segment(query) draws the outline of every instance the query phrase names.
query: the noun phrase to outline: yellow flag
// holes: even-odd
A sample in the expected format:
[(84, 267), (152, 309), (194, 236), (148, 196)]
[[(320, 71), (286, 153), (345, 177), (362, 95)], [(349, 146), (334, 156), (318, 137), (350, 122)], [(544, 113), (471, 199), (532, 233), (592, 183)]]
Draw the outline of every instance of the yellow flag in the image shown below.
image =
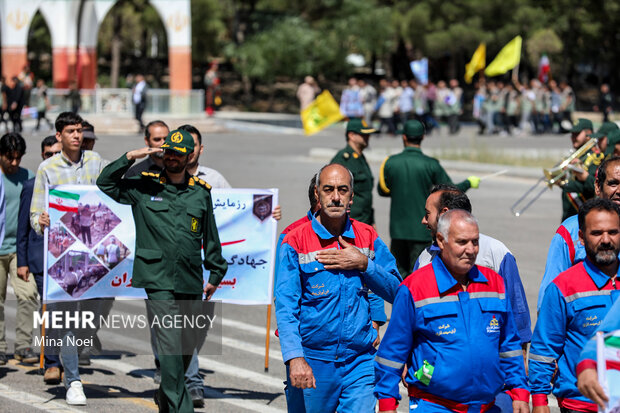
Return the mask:
[(304, 130), (306, 135), (312, 135), (322, 130), (330, 125), (343, 119), (345, 117), (341, 114), (339, 106), (329, 91), (324, 91), (317, 96), (315, 100), (311, 102), (309, 106), (304, 109), (301, 113), (301, 118)]
[(516, 67), (520, 61), (522, 41), (521, 36), (517, 36), (512, 40), (502, 49), (491, 63), (486, 67), (485, 74), (490, 77), (501, 75)]
[(486, 64), (486, 45), (482, 42), (478, 47), (474, 53), (470, 62), (466, 66), (466, 72), (464, 77), (467, 84), (471, 84), (474, 75), (478, 72), (484, 69)]

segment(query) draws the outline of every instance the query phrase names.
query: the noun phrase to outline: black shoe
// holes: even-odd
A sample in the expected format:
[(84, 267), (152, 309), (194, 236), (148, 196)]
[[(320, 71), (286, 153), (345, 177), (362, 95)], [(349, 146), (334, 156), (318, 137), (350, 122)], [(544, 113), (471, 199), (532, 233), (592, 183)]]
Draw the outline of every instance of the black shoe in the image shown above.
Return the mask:
[(91, 365), (90, 355), (88, 350), (86, 350), (79, 354), (78, 366), (87, 366)]
[(7, 358), (5, 353), (0, 353), (0, 365), (6, 365), (7, 363)]
[(20, 349), (15, 351), (14, 356), (15, 359), (22, 362), (22, 363), (31, 364), (37, 363), (39, 361), (39, 357), (35, 354), (32, 348), (28, 347), (26, 348)]
[(194, 388), (189, 390), (193, 404), (194, 407), (204, 407), (204, 394), (202, 386), (201, 388)]
[(169, 410), (167, 404), (160, 402), (159, 395), (159, 390), (155, 390), (154, 396), (153, 397), (154, 401), (158, 408), (158, 411), (161, 413), (169, 413)]

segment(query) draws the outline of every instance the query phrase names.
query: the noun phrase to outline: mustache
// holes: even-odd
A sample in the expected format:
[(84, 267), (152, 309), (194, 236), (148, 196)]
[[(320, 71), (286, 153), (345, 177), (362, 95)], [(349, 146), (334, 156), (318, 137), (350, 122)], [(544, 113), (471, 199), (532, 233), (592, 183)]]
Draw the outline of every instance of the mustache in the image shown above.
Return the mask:
[(614, 245), (609, 243), (607, 244), (602, 244), (598, 246), (597, 251), (615, 251), (615, 249), (616, 249)]
[(340, 207), (344, 206), (341, 202), (337, 201), (329, 203), (326, 207)]

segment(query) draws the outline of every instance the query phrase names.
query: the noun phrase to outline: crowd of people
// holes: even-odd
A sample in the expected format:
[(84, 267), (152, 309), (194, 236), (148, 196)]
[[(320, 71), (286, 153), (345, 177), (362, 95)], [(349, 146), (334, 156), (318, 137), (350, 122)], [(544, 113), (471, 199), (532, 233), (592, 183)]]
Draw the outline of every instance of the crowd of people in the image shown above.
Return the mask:
[[(529, 307), (515, 258), (503, 242), (480, 232), (465, 190), (478, 187), (481, 180), (473, 175), (455, 186), (438, 161), (423, 154), (420, 147), (427, 130), (419, 120), (406, 120), (402, 132), (403, 152), (388, 157), (381, 166), (377, 192), (390, 198), (390, 248), (383, 243), (375, 231), (372, 197), (375, 183), (363, 153), (376, 129), (362, 118), (351, 118), (346, 126), (346, 147), (313, 177), (309, 190), (310, 209), (307, 215), (285, 229), (280, 239), (279, 266), (276, 275), (276, 311), (282, 354), (287, 367), (286, 394), (289, 412), (373, 411), (377, 402), (379, 411), (395, 412), (400, 404), (400, 383), (404, 384), (410, 399), (404, 410), (430, 412), (502, 411), (529, 412), (531, 399), (534, 413), (549, 412), (547, 394), (554, 393), (562, 412), (596, 412), (608, 398), (597, 380), (593, 333), (620, 329), (617, 278), (620, 248), (620, 198), (617, 193), (620, 176), (620, 157), (614, 155), (617, 128), (605, 127), (594, 133), (591, 122), (581, 119), (569, 129), (575, 150), (592, 138), (598, 142), (578, 159), (583, 170), (561, 184), (565, 195), (571, 185), (581, 188), (580, 201), (559, 228), (550, 247), (538, 302), (539, 318), (532, 330)], [(389, 326), (381, 338), (380, 329), (385, 322), (384, 301), (393, 303)]]
[[(143, 200), (172, 202), (172, 198), (186, 197), (192, 206), (192, 225), (186, 228), (185, 245), (178, 238), (188, 216), (184, 208), (182, 214), (168, 214), (167, 209), (148, 214), (148, 229), (157, 231), (146, 235), (137, 229), (137, 256), (144, 256), (144, 243), (152, 243), (150, 251), (161, 247), (166, 254), (184, 253), (200, 261), (200, 251), (204, 245), (205, 256), (204, 267), (211, 270), (210, 284), (203, 291), (209, 299), (224, 275), (226, 268), (215, 226), (209, 192), (210, 187), (230, 188), (230, 184), (215, 170), (199, 164), (198, 160), (204, 149), (200, 132), (193, 125), (182, 125), (173, 132), (161, 119), (148, 123), (144, 129), (146, 147), (128, 154), (139, 154), (131, 161), (123, 154), (122, 190), (116, 193), (117, 176), (102, 175), (107, 163), (93, 149), (97, 139), (93, 126), (73, 112), (62, 112), (55, 121), (56, 135), (46, 137), (41, 143), (42, 162), (35, 174), (19, 166), (26, 149), (26, 142), (18, 132), (9, 132), (0, 138), (0, 164), (2, 171), (0, 182), (0, 246), (0, 272), (5, 290), (7, 279), (11, 280), (18, 302), (17, 330), (14, 357), (22, 362), (35, 363), (39, 360), (32, 347), (33, 314), (39, 306), (38, 297), (43, 297), (44, 251), (43, 231), (51, 225), (45, 204), (45, 187), (64, 184), (99, 184), (103, 191), (121, 202), (128, 202), (126, 196), (132, 192), (128, 184), (136, 186), (134, 196), (144, 189)], [(49, 232), (50, 252), (59, 260), (49, 268), (50, 274), (66, 292), (75, 298), (80, 296), (132, 252), (113, 236), (98, 240), (112, 231), (118, 219), (101, 204), (79, 203), (76, 212), (68, 213)], [(188, 411), (203, 404), (203, 384), (198, 362), (197, 351), (181, 360), (177, 357), (179, 346), (168, 347), (171, 332), (154, 329), (151, 333), (157, 371), (153, 379), (161, 387), (155, 398), (163, 411)], [(161, 263), (171, 264), (175, 260), (159, 258), (154, 260), (149, 258), (143, 266), (134, 268), (132, 283), (135, 288), (147, 288), (148, 295), (159, 303), (162, 293), (171, 292), (170, 299), (199, 300), (203, 295), (202, 275), (191, 272), (201, 267), (201, 262), (192, 262), (190, 266), (161, 267)], [(48, 384), (58, 384), (64, 376), (67, 404), (83, 406), (86, 402), (78, 366), (90, 365), (90, 354), (100, 348), (70, 346), (64, 341), (60, 349), (46, 349), (43, 381)], [(47, 310), (90, 310), (106, 317), (111, 309), (111, 301), (95, 299), (63, 303), (47, 303)], [(74, 242), (78, 236), (89, 248), (99, 244), (92, 252), (68, 251), (68, 241)], [(7, 347), (4, 338), (4, 325), (0, 325), (0, 365), (7, 364)], [(61, 340), (79, 333), (68, 329), (47, 331), (52, 338)], [(150, 314), (170, 314), (174, 310), (150, 307)], [(161, 197), (154, 195), (151, 184), (166, 188)], [(281, 219), (281, 208), (277, 205), (272, 212), (274, 219)], [(165, 217), (177, 220), (164, 231)], [(76, 264), (75, 254), (84, 254), (86, 261)], [(162, 245), (161, 234), (171, 236), (167, 246)], [(180, 273), (178, 277), (169, 277), (172, 268)], [(207, 335), (205, 331), (198, 343), (199, 348)], [(144, 221), (135, 218), (138, 229)], [(136, 158), (147, 158), (133, 166)], [(205, 237), (198, 237), (192, 232), (201, 232)], [(175, 285), (169, 284), (172, 279), (180, 281)]]
[[(376, 130), (372, 125), (372, 115), (402, 86), (400, 96), (415, 97), (421, 85), (386, 81), (372, 106), (358, 97), (369, 85), (353, 80), (343, 97), (340, 107), (351, 111), (345, 134), (346, 146), (309, 180), (309, 213), (285, 229), (278, 243), (275, 302), (280, 344), (287, 373), (285, 390), (289, 412), (358, 412), (397, 411), (402, 381), (407, 389), (410, 409), (431, 412), (501, 411), (526, 412), (544, 413), (548, 408), (547, 395), (553, 391), (563, 412), (595, 412), (606, 398), (597, 380), (591, 337), (599, 329), (620, 329), (617, 278), (620, 248), (620, 156), (620, 129), (606, 122), (596, 133), (591, 122), (583, 118), (568, 126), (574, 150), (595, 140), (581, 156), (573, 178), (562, 181), (565, 218), (551, 244), (537, 305), (539, 316), (533, 329), (516, 259), (504, 243), (480, 231), (466, 191), (480, 187), (480, 178), (472, 176), (455, 185), (437, 160), (422, 153), (428, 120), (400, 102), (398, 127), (404, 150), (383, 161), (377, 184), (363, 153)], [(95, 184), (115, 201), (131, 205), (137, 229), (132, 286), (146, 289), (150, 317), (179, 312), (170, 302), (183, 299), (191, 306), (205, 297), (210, 299), (227, 269), (213, 217), (210, 187), (231, 187), (220, 173), (197, 162), (204, 148), (200, 132), (190, 124), (172, 130), (160, 119), (144, 125), (144, 147), (128, 152), (110, 164), (94, 151), (95, 130), (77, 114), (64, 111), (55, 121), (56, 134), (41, 142), (42, 161), (36, 174), (19, 166), (27, 144), (17, 131), (0, 137), (0, 215), (1, 219), (0, 272), (4, 288), (10, 278), (19, 302), (14, 357), (29, 364), (38, 360), (32, 346), (32, 318), (43, 292), (43, 232), (51, 223), (45, 206), (46, 186), (65, 184)], [(159, 388), (154, 397), (161, 411), (185, 412), (203, 404), (203, 384), (196, 355), (206, 335), (159, 327), (151, 331)], [(59, 383), (63, 369), (67, 403), (74, 406), (87, 403), (78, 367), (89, 362), (89, 350), (63, 345), (59, 355), (45, 353), (45, 383)], [(70, 293), (84, 292), (127, 252), (110, 236), (79, 271), (94, 269), (88, 278), (66, 261), (52, 271)], [(97, 205), (78, 205), (78, 218), (66, 222), (90, 248), (95, 245), (88, 228), (104, 220)], [(373, 205), (373, 192), (390, 199), (390, 246), (377, 235)], [(438, 82), (435, 92), (445, 106), (438, 112), (436, 99), (431, 117), (440, 112), (449, 124), (458, 83)], [(110, 312), (110, 304), (97, 300), (72, 302), (75, 309), (96, 308), (99, 313)], [(4, 325), (0, 325), (0, 366), (8, 361)], [(387, 321), (384, 302), (394, 304), (388, 328), (381, 336), (381, 328)], [(395, 113), (377, 112), (388, 131)], [(203, 286), (201, 266), (211, 271), (209, 281)], [(74, 334), (70, 329), (57, 333), (62, 338)], [(272, 216), (280, 218), (278, 207)]]
[[(415, 80), (380, 79), (378, 83), (378, 90), (367, 80), (352, 77), (341, 95), (340, 106), (341, 113), (348, 118), (362, 118), (369, 124), (376, 124), (381, 132), (395, 136), (407, 120), (415, 119), (423, 123), (428, 134), (440, 126), (440, 122), (445, 123), (449, 134), (455, 134), (459, 132), (466, 104), (471, 103), (472, 117), (479, 127), (478, 134), (498, 134), (504, 136), (519, 134), (567, 133), (572, 125), (576, 104), (576, 97), (573, 88), (565, 81), (550, 80), (544, 83), (535, 78), (522, 84), (515, 77), (511, 81), (479, 80), (474, 86), (474, 93), (471, 101), (467, 98), (457, 79), (441, 80), (424, 84)], [(607, 84), (603, 84), (600, 91), (599, 100), (592, 109), (602, 113), (605, 123), (613, 110), (613, 97)]]

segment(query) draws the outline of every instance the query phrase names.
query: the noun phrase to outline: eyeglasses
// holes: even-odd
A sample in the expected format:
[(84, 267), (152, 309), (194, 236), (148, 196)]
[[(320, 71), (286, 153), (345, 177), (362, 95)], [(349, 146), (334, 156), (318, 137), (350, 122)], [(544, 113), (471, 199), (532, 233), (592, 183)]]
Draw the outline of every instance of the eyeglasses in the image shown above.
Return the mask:
[(47, 159), (61, 152), (59, 151), (53, 152), (49, 151), (45, 151), (43, 155), (44, 159)]

